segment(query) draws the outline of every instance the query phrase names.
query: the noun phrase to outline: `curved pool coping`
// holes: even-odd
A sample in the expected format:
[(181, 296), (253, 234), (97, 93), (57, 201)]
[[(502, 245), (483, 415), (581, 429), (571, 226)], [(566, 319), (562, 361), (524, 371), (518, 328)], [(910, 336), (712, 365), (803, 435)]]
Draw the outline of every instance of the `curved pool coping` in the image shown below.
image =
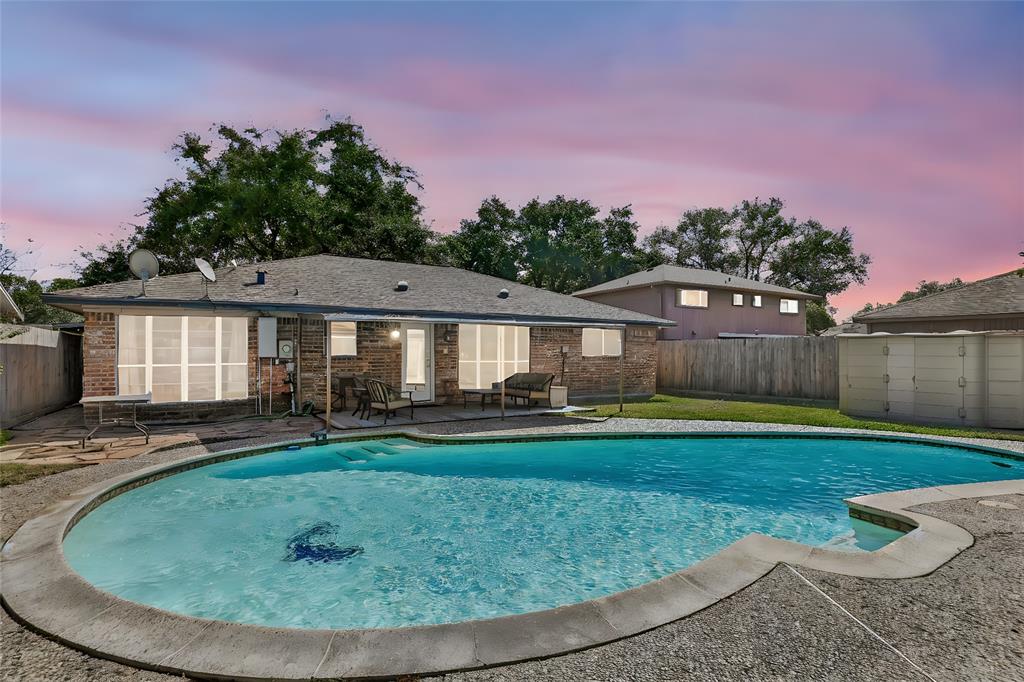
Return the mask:
[[(632, 636), (693, 614), (746, 587), (782, 563), (858, 577), (892, 579), (916, 577), (930, 573), (973, 544), (973, 535), (956, 525), (909, 509), (930, 502), (1024, 493), (1024, 480), (952, 485), (866, 495), (845, 501), (855, 516), (913, 530), (875, 552), (853, 553), (822, 549), (758, 534), (748, 535), (701, 562), (653, 582), (604, 597), (547, 610), (483, 620), (397, 628), (342, 630), (277, 628), (189, 617), (122, 599), (92, 586), (69, 567), (62, 551), (63, 538), (83, 515), (112, 497), (155, 480), (201, 466), (278, 450), (289, 445), (314, 446), (308, 439), (215, 453), (151, 467), (81, 489), (21, 526), (0, 551), (3, 605), (20, 623), (52, 639), (92, 655), (151, 670), (209, 679), (292, 680), (395, 677), (480, 668), (560, 655)], [(430, 436), (398, 430), (391, 433), (332, 438), (330, 443), (400, 437), (434, 444), (625, 438), (818, 438), (904, 442), (960, 448), (1023, 461), (1020, 453), (977, 445), (900, 436), (818, 432), (582, 433), (539, 434), (528, 436)]]

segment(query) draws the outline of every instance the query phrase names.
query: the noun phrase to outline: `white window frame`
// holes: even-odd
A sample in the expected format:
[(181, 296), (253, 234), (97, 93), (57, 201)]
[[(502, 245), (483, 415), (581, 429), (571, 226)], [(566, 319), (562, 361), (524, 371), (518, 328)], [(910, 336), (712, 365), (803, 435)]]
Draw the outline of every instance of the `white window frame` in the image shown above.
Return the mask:
[(756, 308), (762, 308), (762, 295), (752, 295), (752, 306)]
[[(462, 331), (464, 327), (471, 326), (477, 327), (477, 332), (475, 336), (475, 350), (474, 359), (468, 360), (461, 360), (461, 344), (459, 350), (458, 365), (458, 380), (460, 389), (491, 388), (490, 385), (480, 386), (481, 364), (494, 362), (490, 360), (481, 360), (481, 350), (482, 340), (481, 327), (497, 327), (499, 331), (497, 335), (498, 353), (497, 361), (499, 378), (503, 373), (502, 368), (511, 363), (516, 367), (516, 371), (529, 371), (530, 359), (530, 329), (526, 326), (526, 337), (525, 360), (521, 359), (518, 333), (513, 334), (513, 347), (511, 359), (506, 356), (505, 331), (506, 327), (520, 328), (520, 325), (505, 325), (467, 324), (459, 323), (459, 343), (462, 344), (463, 336)], [(474, 386), (463, 385), (462, 367), (464, 363), (474, 363), (476, 373), (476, 381)], [(520, 365), (525, 362), (526, 366), (525, 370), (520, 369)]]
[[(582, 353), (583, 357), (618, 357), (622, 354), (623, 336), (621, 329), (589, 328), (583, 328), (583, 335), (601, 333), (601, 352), (596, 354), (586, 352), (587, 343), (582, 343)], [(614, 345), (611, 340), (617, 338), (618, 344), (618, 352), (610, 352), (608, 347)]]
[[(700, 289), (687, 289), (679, 288), (677, 291), (677, 306), (683, 307), (700, 308), (708, 308), (708, 291)], [(694, 292), (698, 294), (699, 304), (688, 304), (685, 302), (686, 294), (690, 292)]]
[(744, 294), (740, 293), (732, 293), (732, 305), (736, 307), (740, 307), (744, 306)]
[[(153, 365), (153, 316), (118, 315), (115, 333), (115, 352), (117, 356), (117, 372), (115, 376), (115, 385), (120, 394), (120, 368), (145, 368), (145, 392), (152, 393), (153, 367), (180, 367), (180, 385), (181, 391), (180, 400), (167, 402), (210, 402), (211, 399), (195, 400), (190, 401), (188, 397), (188, 370), (189, 366), (188, 337), (188, 324), (189, 316), (180, 316), (181, 351), (178, 363), (164, 363)], [(120, 317), (145, 317), (145, 363), (120, 363), (120, 321)], [(231, 400), (240, 400), (248, 398), (248, 330), (245, 337), (246, 349), (245, 360), (241, 362), (223, 362), (222, 355), (223, 345), (221, 317), (215, 317), (215, 348), (214, 363), (206, 363), (191, 365), (198, 367), (215, 367), (215, 396), (212, 400), (217, 401), (223, 400), (223, 367), (241, 366), (246, 367), (245, 395)]]
[[(780, 314), (799, 314), (799, 299), (792, 299), (782, 298), (780, 301)], [(792, 307), (793, 310), (788, 309)]]
[[(358, 345), (358, 326), (356, 322), (336, 321), (330, 322), (330, 339), (331, 357), (356, 357)], [(335, 342), (336, 338), (343, 342), (351, 339), (352, 347), (352, 352), (336, 352), (335, 347)], [(336, 325), (351, 325), (351, 337), (349, 337), (346, 329), (345, 334), (336, 334)]]

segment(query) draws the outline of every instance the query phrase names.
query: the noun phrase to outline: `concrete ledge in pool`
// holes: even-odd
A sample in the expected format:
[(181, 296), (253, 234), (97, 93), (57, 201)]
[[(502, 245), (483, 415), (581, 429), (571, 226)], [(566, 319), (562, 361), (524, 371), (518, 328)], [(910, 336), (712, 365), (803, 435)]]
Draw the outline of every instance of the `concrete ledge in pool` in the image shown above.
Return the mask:
[[(139, 485), (202, 466), (256, 454), (252, 451), (236, 451), (187, 460), (169, 467), (156, 467), (81, 491), (45, 515), (26, 523), (3, 549), (3, 602), (18, 619), (34, 629), (84, 651), (147, 668), (204, 677), (226, 676), (259, 679), (293, 679), (389, 676), (481, 667), (569, 652), (632, 635), (691, 614), (740, 589), (769, 572), (779, 561), (863, 577), (901, 578), (929, 573), (974, 541), (960, 528), (908, 509), (931, 501), (1024, 492), (1024, 481), (1011, 481), (935, 487), (857, 497), (848, 501), (850, 508), (915, 527), (913, 531), (875, 552), (839, 552), (759, 535), (746, 536), (705, 560), (635, 588), (557, 608), (528, 613), (439, 625), (368, 629), (283, 629), (189, 617), (127, 601), (97, 589), (72, 571), (63, 557), (62, 540), (71, 527), (97, 505)], [(461, 439), (415, 438), (423, 443), (450, 443)], [(1009, 453), (982, 448), (973, 451), (1003, 458)], [(501, 438), (473, 439), (492, 444)], [(895, 439), (891, 442), (918, 442), (913, 439)]]

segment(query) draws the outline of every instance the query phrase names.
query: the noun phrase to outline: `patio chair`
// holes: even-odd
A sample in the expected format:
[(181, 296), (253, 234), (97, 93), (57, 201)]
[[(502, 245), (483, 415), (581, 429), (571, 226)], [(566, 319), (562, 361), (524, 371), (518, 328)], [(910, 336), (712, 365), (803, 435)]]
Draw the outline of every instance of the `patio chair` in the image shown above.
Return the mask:
[(545, 399), (551, 408), (550, 390), (554, 378), (554, 374), (536, 373), (516, 373), (504, 380), (506, 397), (512, 397), (514, 404), (523, 399), (528, 407), (531, 401), (537, 402)]
[(397, 409), (409, 407), (411, 420), (414, 414), (414, 403), (412, 399), (412, 391), (397, 391), (380, 380), (372, 379), (365, 379), (364, 381), (368, 394), (368, 413), (375, 409), (384, 412), (384, 424), (386, 424), (389, 414), (397, 415)]

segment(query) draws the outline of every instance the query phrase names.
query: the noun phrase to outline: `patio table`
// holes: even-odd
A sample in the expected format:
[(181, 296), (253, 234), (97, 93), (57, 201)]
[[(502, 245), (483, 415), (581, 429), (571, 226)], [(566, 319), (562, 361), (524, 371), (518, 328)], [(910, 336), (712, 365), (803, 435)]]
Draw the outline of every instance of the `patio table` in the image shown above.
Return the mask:
[(464, 401), (464, 408), (467, 407), (468, 399), (468, 395), (480, 395), (481, 412), (485, 410), (486, 402), (488, 396), (501, 396), (501, 388), (469, 388), (462, 390)]
[[(79, 401), (83, 404), (98, 404), (98, 421), (95, 427), (81, 439), (81, 445), (84, 450), (87, 439), (91, 439), (96, 432), (103, 426), (122, 426), (122, 422), (127, 422), (124, 426), (131, 426), (143, 434), (147, 445), (149, 444), (150, 434), (149, 428), (137, 420), (137, 407), (140, 403), (147, 404), (152, 403), (152, 393), (133, 395), (97, 396), (85, 397)], [(120, 417), (104, 420), (103, 413), (104, 404), (111, 404), (115, 406), (126, 405), (131, 405), (131, 416), (130, 420)]]

